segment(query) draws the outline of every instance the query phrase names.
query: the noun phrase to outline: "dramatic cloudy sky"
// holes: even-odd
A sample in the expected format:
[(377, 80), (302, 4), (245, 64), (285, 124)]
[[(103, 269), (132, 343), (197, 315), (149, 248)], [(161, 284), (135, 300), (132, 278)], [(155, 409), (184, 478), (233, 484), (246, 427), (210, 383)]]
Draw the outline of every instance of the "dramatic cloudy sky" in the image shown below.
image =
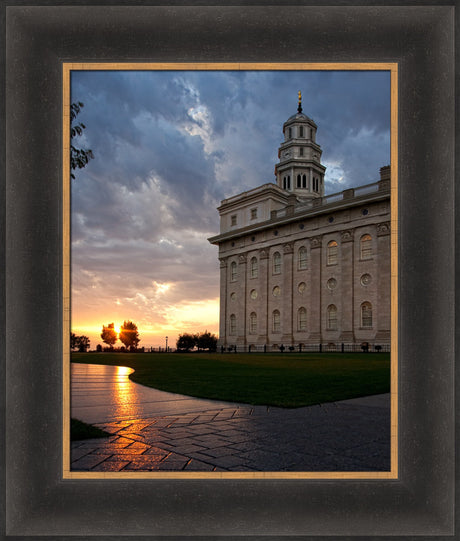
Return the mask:
[(304, 112), (318, 124), (317, 141), (323, 148), (326, 194), (379, 180), (379, 168), (390, 163), (390, 76), (388, 72), (304, 72), (144, 71), (73, 71), (72, 76), (72, 101), (81, 101), (85, 106), (77, 119), (87, 125), (84, 135), (74, 141), (75, 146), (92, 149), (95, 158), (72, 181), (72, 330), (90, 336), (92, 349), (99, 343), (102, 325), (114, 322), (117, 329), (126, 318), (138, 324), (142, 346), (164, 346), (166, 336), (173, 345), (179, 333), (208, 330), (218, 333), (219, 272), (216, 247), (209, 244), (207, 238), (219, 232), (217, 207), (222, 199), (273, 180), (278, 147), (283, 138), (282, 123), (297, 110), (297, 91), (302, 90)]

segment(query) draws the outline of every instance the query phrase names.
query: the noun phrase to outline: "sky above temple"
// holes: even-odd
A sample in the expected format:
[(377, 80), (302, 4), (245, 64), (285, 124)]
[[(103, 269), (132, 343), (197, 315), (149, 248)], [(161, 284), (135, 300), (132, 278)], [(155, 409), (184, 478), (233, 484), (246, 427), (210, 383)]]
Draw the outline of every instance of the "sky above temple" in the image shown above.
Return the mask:
[(297, 92), (302, 91), (303, 112), (318, 124), (317, 142), (323, 150), (322, 163), (326, 166), (325, 189), (327, 194), (378, 181), (380, 167), (390, 164), (390, 72), (323, 71), (73, 71), (71, 79), (71, 100), (85, 103), (77, 121), (85, 123), (84, 135), (73, 140), (75, 147), (92, 149), (94, 158), (85, 168), (77, 171), (71, 185), (72, 331), (90, 337), (92, 350), (99, 343), (102, 326), (114, 322), (116, 330), (124, 320), (132, 320), (138, 325), (142, 346), (164, 347), (166, 335), (173, 346), (179, 333), (209, 330), (217, 334), (219, 311), (219, 268), (216, 248), (206, 240), (219, 232), (219, 217), (216, 208), (222, 199), (275, 180), (274, 171), (279, 146), (283, 139), (282, 125), (297, 109)]

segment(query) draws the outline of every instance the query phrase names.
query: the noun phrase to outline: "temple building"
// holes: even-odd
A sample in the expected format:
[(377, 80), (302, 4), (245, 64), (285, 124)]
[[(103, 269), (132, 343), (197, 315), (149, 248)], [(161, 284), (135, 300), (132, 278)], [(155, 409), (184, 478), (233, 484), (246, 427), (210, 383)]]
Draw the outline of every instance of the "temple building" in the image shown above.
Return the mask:
[(379, 181), (328, 196), (324, 194), (325, 167), (321, 162), (322, 149), (316, 141), (317, 124), (302, 112), (300, 92), (298, 111), (283, 124), (284, 139), (279, 148), (279, 161), (275, 167), (276, 183), (268, 183), (222, 201), (220, 207), (220, 234), (208, 240), (219, 247), (220, 273), (220, 319), (219, 346), (226, 348), (237, 346), (239, 351), (277, 351), (284, 348), (298, 351), (317, 350), (354, 350), (362, 348), (389, 350), (390, 340), (390, 166), (381, 167)]

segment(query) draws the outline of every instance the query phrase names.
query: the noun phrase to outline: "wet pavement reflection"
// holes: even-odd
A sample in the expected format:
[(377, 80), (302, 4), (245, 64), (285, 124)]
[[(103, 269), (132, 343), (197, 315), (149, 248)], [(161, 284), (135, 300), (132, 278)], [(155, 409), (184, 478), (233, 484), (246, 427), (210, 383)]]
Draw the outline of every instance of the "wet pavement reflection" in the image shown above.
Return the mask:
[(196, 398), (178, 394), (161, 391), (132, 382), (128, 377), (133, 371), (130, 367), (71, 363), (71, 416), (85, 422), (92, 424), (129, 419), (154, 417), (160, 415), (181, 414), (202, 411), (224, 407), (228, 407), (230, 403)]

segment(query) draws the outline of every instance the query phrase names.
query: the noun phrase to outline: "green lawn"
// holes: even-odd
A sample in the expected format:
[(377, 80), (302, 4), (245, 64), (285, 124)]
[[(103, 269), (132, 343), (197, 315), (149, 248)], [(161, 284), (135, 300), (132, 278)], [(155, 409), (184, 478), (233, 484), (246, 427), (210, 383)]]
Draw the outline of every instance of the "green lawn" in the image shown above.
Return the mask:
[(136, 353), (76, 353), (72, 354), (72, 362), (127, 366), (136, 370), (129, 376), (133, 381), (162, 390), (197, 397), (237, 402), (287, 407), (298, 407), (382, 393), (390, 392), (390, 355), (386, 353), (334, 353), (234, 354), (191, 353), (187, 354)]

